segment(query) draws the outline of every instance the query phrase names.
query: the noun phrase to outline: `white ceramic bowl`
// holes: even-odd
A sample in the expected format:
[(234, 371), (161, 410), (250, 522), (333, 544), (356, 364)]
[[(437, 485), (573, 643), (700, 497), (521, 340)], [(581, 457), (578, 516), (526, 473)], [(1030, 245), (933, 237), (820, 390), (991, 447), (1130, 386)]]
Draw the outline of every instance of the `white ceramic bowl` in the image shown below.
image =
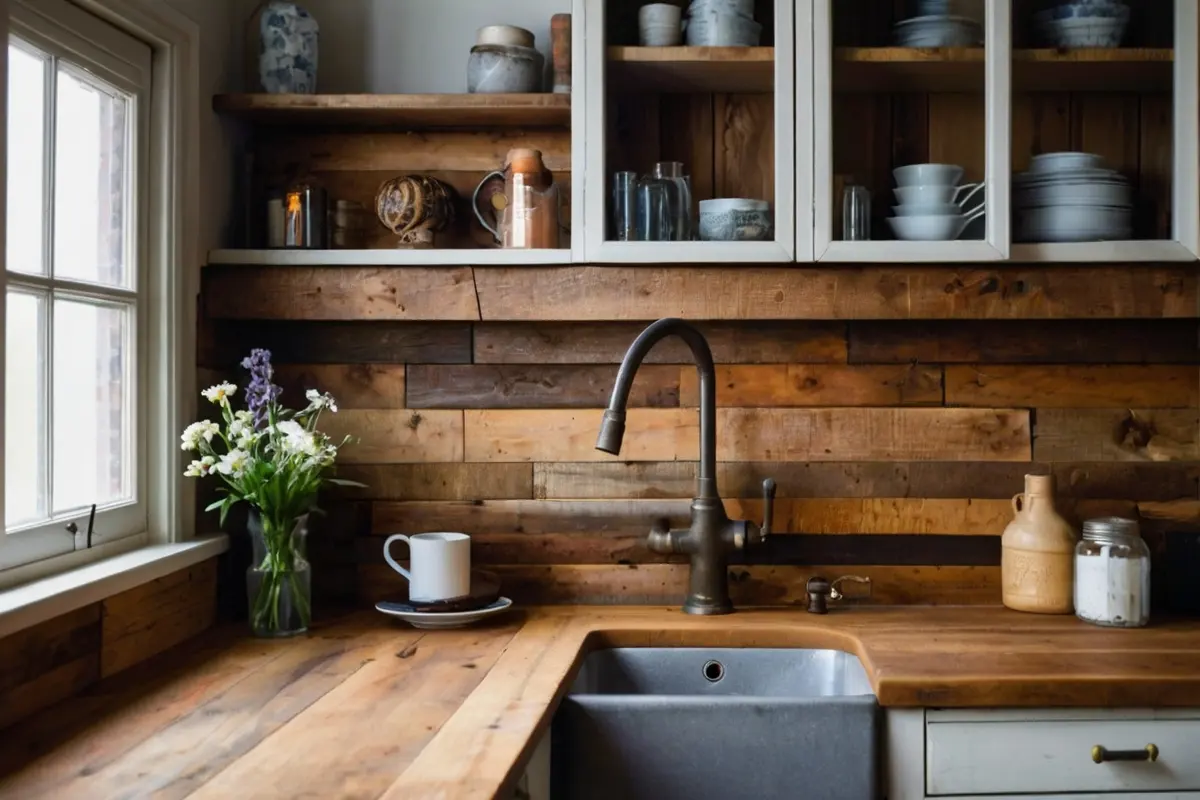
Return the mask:
[(754, 0), (694, 0), (689, 4), (688, 13), (700, 12), (715, 10), (720, 12), (740, 15), (752, 19), (754, 15)]
[(758, 46), (761, 40), (762, 25), (752, 19), (742, 15), (725, 12), (711, 8), (707, 8), (691, 13), (686, 21), (686, 43), (690, 46), (734, 46), (745, 47)]
[(1030, 173), (1053, 173), (1089, 169), (1103, 169), (1104, 158), (1097, 154), (1078, 152), (1064, 151), (1044, 153), (1032, 157), (1030, 164)]
[(954, 203), (962, 204), (981, 190), (983, 184), (964, 184), (959, 186), (925, 185), (899, 186), (893, 189), (900, 205), (907, 206), (934, 206)]
[(490, 25), (478, 29), (476, 43), (480, 45), (500, 45), (531, 48), (535, 47), (535, 35), (526, 29), (509, 25)]
[(942, 15), (916, 17), (897, 23), (893, 28), (894, 39), (898, 45), (909, 47), (973, 46), (982, 43), (982, 29), (978, 23), (965, 17)]
[(735, 198), (719, 198), (699, 202), (699, 232), (701, 241), (768, 241), (774, 239), (774, 219), (769, 202), (759, 200)]
[(942, 164), (914, 164), (896, 168), (892, 171), (897, 187), (928, 186), (956, 187), (963, 175), (964, 170), (961, 166)]
[(962, 207), (954, 203), (939, 205), (902, 205), (892, 206), (894, 216), (900, 217), (923, 216), (959, 216), (963, 214)]
[(956, 240), (971, 221), (983, 215), (983, 209), (978, 209), (974, 212), (966, 215), (947, 215), (935, 216), (927, 215), (892, 217), (887, 219), (897, 239), (912, 241), (947, 241)]
[(969, 19), (978, 24), (982, 25), (984, 21), (984, 0), (916, 0), (915, 11), (918, 17), (931, 16), (957, 16)]

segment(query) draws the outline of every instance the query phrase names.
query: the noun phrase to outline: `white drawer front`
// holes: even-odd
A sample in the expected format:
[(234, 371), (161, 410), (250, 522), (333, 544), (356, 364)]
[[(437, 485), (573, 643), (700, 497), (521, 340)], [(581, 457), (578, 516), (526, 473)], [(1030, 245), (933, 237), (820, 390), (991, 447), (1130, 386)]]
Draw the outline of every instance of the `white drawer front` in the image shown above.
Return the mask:
[[(1200, 791), (1200, 717), (1191, 719), (1065, 720), (1043, 721), (929, 721), (926, 732), (927, 794), (936, 796), (989, 794), (1169, 791)], [(1153, 743), (1160, 749), (1157, 762), (1109, 762), (1097, 764), (1092, 759), (1092, 748), (1098, 744), (1110, 750), (1140, 750)]]

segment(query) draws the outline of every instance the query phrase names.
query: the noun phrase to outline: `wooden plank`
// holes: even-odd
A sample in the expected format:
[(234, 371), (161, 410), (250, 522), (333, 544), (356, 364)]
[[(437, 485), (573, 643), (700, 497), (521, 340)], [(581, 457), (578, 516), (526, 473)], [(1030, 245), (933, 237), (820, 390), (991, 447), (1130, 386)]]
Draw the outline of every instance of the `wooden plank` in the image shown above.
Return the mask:
[[(942, 371), (940, 367), (909, 365), (893, 367), (881, 366), (810, 366), (790, 364), (755, 366), (718, 366), (716, 371), (717, 403), (722, 407), (866, 406), (942, 405)], [(686, 407), (699, 405), (698, 373), (686, 366), (681, 368), (679, 404)]]
[[(373, 659), (392, 659), (419, 638), (415, 632), (382, 628), (373, 619), (370, 627), (361, 622), (281, 643), (256, 641), (242, 634), (230, 652), (210, 666), (202, 662), (189, 664), (189, 670), (201, 669), (194, 682), (179, 679), (184, 670), (176, 669), (173, 681), (162, 681), (152, 672), (141, 674), (142, 689), (116, 684), (114, 702), (83, 705), (81, 712), (91, 712), (76, 744), (80, 745), (77, 758), (57, 769), (26, 770), (13, 783), (0, 785), (0, 793), (16, 796), (75, 797), (187, 797), (273, 736)], [(67, 709), (54, 721), (74, 727), (75, 709)], [(97, 707), (110, 713), (101, 726), (96, 726)]]
[(609, 81), (625, 90), (667, 93), (757, 92), (770, 94), (774, 87), (774, 47), (647, 47), (609, 46), (606, 53), (607, 59), (606, 67)]
[(850, 322), (849, 327), (849, 362), (854, 363), (909, 363), (914, 361), (939, 363), (1152, 364), (1200, 364), (1200, 327), (1194, 319), (1172, 320), (1111, 320), (1100, 326), (1069, 320), (978, 321), (927, 321), (918, 323), (882, 321)]
[(467, 267), (316, 268), (211, 266), (202, 272), (205, 311), (213, 318), (320, 320), (426, 320), (467, 321), (479, 319), (472, 269)]
[(417, 130), (424, 128), (566, 127), (570, 124), (570, 94), (325, 94), (312, 95), (290, 94), (220, 94), (213, 97), (213, 111), (259, 124), (340, 126), (347, 125), (384, 125), (395, 128)]
[(100, 678), (100, 644), (101, 640), (100, 605), (91, 604), (0, 639), (0, 730), (38, 711), (77, 693)]
[(425, 464), (347, 465), (338, 468), (339, 477), (367, 484), (365, 489), (350, 488), (339, 490), (339, 496), (366, 499), (389, 500), (423, 500), (440, 501), (533, 498), (533, 464), (490, 464), (433, 463)]
[[(967, 460), (1029, 461), (1029, 415), (1027, 411), (942, 409), (725, 409), (717, 410), (718, 460), (726, 461)], [(466, 461), (603, 461), (613, 457), (594, 449), (600, 413), (564, 410), (465, 411)], [(629, 412), (622, 459), (628, 461), (695, 460), (698, 456), (698, 413), (689, 409), (634, 409)]]
[(445, 170), (485, 172), (502, 169), (508, 152), (515, 148), (533, 148), (541, 151), (547, 168), (553, 172), (571, 170), (569, 131), (552, 130), (464, 132), (336, 133), (321, 132), (299, 133), (293, 130), (274, 131), (267, 129), (262, 132), (262, 139), (256, 149), (259, 169), (267, 173), (285, 173), (299, 163), (312, 172), (381, 171), (401, 175), (407, 173), (425, 173)]
[(714, 97), (715, 185), (716, 196), (755, 199), (775, 202), (775, 183), (774, 96), (767, 94), (719, 94)]
[(985, 95), (977, 89), (973, 92), (957, 93), (935, 93), (929, 95), (929, 156), (932, 163), (958, 164), (964, 168), (963, 182), (979, 182), (986, 178), (986, 132)]
[[(280, 728), (271, 738), (270, 746), (255, 748), (221, 772), (190, 797), (219, 799), (242, 795), (249, 786), (269, 787), (272, 794), (283, 797), (380, 797), (397, 777), (398, 766), (413, 761), (489, 672), (522, 623), (510, 621), (480, 630), (444, 631), (434, 635), (422, 635), (406, 647), (383, 646), (355, 672), (305, 710), (302, 717)], [(344, 747), (330, 747), (329, 733), (336, 730), (340, 741), (355, 742), (353, 758), (347, 758)], [(297, 762), (305, 765), (303, 770), (296, 770)]]
[(951, 366), (946, 368), (946, 404), (954, 405), (998, 407), (1085, 408), (1144, 407), (1179, 408), (1196, 407), (1200, 402), (1200, 369), (1189, 366), (1017, 366), (990, 365), (986, 366)]
[[(624, 323), (548, 323), (536, 324), (514, 323), (484, 323), (474, 326), (475, 363), (540, 364), (570, 364), (620, 363), (629, 347), (643, 329), (643, 325)], [(708, 341), (716, 363), (836, 363), (845, 361), (847, 353), (845, 324), (823, 322), (775, 322), (752, 325), (725, 322), (696, 324)], [(661, 341), (648, 353), (644, 364), (668, 363), (693, 364), (693, 359), (685, 343), (674, 337)]]
[(1034, 439), (1034, 453), (1037, 460), (1058, 461), (1195, 461), (1200, 459), (1200, 416), (1195, 409), (1046, 409), (1036, 411), (1036, 427)]
[[(663, 160), (682, 162), (690, 173), (694, 198), (699, 200), (717, 197), (715, 186), (715, 135), (714, 96), (707, 94), (667, 94), (658, 98), (660, 114), (660, 155)], [(693, 206), (693, 214), (698, 213), (698, 208)]]
[(476, 274), (482, 318), (487, 321), (550, 321), (651, 320), (669, 316), (699, 319), (969, 319), (1193, 317), (1197, 306), (1196, 274), (1187, 267), (1090, 265), (1086, 268), (1029, 266), (992, 269), (948, 267), (847, 267), (821, 269), (719, 267), (702, 269), (679, 267), (585, 267), (478, 268)]
[(349, 435), (356, 440), (339, 452), (339, 464), (376, 464), (454, 462), (463, 460), (463, 420), (461, 411), (435, 410), (396, 410), (352, 410), (321, 418), (321, 429), (336, 442)]
[(1139, 158), (1139, 100), (1136, 95), (1099, 93), (1097, 94), (1077, 95), (1072, 98), (1072, 136), (1074, 149), (1103, 156), (1107, 168), (1117, 170), (1137, 186)]
[(1070, 149), (1070, 95), (1065, 93), (1038, 92), (1013, 95), (1012, 120), (1012, 168), (1014, 172), (1028, 171), (1032, 156), (1048, 152), (1066, 151)]
[(1140, 97), (1138, 200), (1135, 210), (1135, 233), (1146, 238), (1165, 240), (1172, 240), (1174, 149), (1174, 125), (1175, 111), (1171, 94), (1145, 94)]
[[(1012, 462), (735, 462), (718, 464), (718, 486), (723, 497), (750, 499), (761, 498), (764, 479), (776, 480), (779, 498), (877, 498), (900, 497), (935, 499), (973, 498), (1007, 500), (1023, 489), (1025, 474), (1055, 474), (1059, 497), (1081, 499), (1169, 500), (1200, 496), (1200, 464), (1183, 462), (1162, 463), (1110, 462), (1048, 464)], [(561, 462), (534, 464), (534, 496), (540, 499), (689, 498), (695, 495), (696, 462), (573, 463)]]
[(103, 638), (100, 656), (101, 675), (105, 677), (112, 675), (197, 635), (211, 626), (215, 622), (217, 582), (217, 559), (210, 559), (186, 570), (172, 574), (106, 599), (102, 602), (103, 615), (102, 624)]
[[(617, 366), (472, 365), (466, 366), (409, 365), (407, 402), (410, 408), (601, 408), (607, 406), (617, 374)], [(650, 365), (642, 367), (633, 383), (628, 403), (633, 407), (679, 407), (681, 367)]]
[(202, 318), (198, 347), (200, 364), (212, 367), (235, 367), (247, 355), (251, 345), (271, 350), (274, 363), (325, 364), (471, 363), (471, 325), (459, 323), (276, 321), (224, 320), (218, 324)]
[(317, 364), (297, 365), (289, 364), (276, 367), (274, 380), (283, 390), (283, 402), (294, 407), (303, 407), (306, 391), (312, 389), (333, 394), (340, 409), (384, 409), (405, 407), (405, 367), (400, 365), (366, 364), (330, 365)]

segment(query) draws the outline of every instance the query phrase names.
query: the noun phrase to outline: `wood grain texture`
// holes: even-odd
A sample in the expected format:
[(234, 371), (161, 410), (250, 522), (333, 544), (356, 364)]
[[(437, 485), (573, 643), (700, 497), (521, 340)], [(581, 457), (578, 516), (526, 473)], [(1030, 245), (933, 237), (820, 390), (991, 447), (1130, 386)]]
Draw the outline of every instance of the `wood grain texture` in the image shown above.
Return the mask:
[(775, 146), (774, 97), (769, 94), (718, 94), (714, 96), (715, 191), (717, 197), (733, 197), (775, 201)]
[(306, 392), (313, 389), (334, 395), (340, 409), (389, 409), (405, 407), (405, 369), (403, 365), (364, 364), (330, 365), (319, 364), (299, 365), (289, 364), (276, 367), (274, 382), (283, 389), (282, 401), (294, 407), (303, 408)]
[(1111, 320), (1099, 325), (1069, 320), (890, 322), (863, 321), (849, 323), (849, 362), (854, 363), (908, 363), (914, 361), (933, 363), (1148, 364), (1200, 364), (1200, 327), (1194, 319), (1174, 320)]
[[(719, 461), (971, 460), (1030, 461), (1030, 429), (1027, 411), (945, 409), (727, 409), (717, 411)], [(562, 410), (522, 411), (465, 411), (466, 461), (602, 461), (613, 458), (594, 449), (600, 414)], [(623, 461), (695, 460), (698, 456), (698, 413), (687, 409), (634, 409), (628, 414)]]
[(1090, 319), (1192, 317), (1197, 307), (1196, 275), (1186, 268), (1107, 265), (1086, 267), (1009, 267), (994, 269), (947, 267), (912, 267), (809, 269), (718, 267), (701, 269), (678, 267), (488, 267), (475, 270), (481, 311), (484, 321), (598, 321), (651, 320), (670, 315), (693, 319), (990, 319), (1067, 318)]
[(1066, 93), (1039, 92), (1014, 94), (1012, 108), (1012, 170), (1018, 172), (1028, 170), (1033, 156), (1048, 152), (1066, 151), (1070, 149), (1070, 95)]
[(1037, 460), (1062, 461), (1195, 461), (1200, 459), (1200, 416), (1195, 409), (1047, 409), (1037, 411), (1034, 451)]
[[(1002, 462), (865, 462), (735, 462), (718, 464), (718, 485), (723, 497), (750, 499), (761, 497), (763, 480), (770, 478), (777, 482), (778, 497), (810, 498), (889, 497), (948, 499), (971, 498), (1008, 500), (1024, 486), (1024, 474), (1054, 474), (1060, 498), (1088, 499), (1169, 500), (1200, 495), (1200, 464), (1183, 462), (1162, 463), (1142, 462), (1042, 463)], [(556, 462), (533, 464), (534, 496), (540, 499), (689, 498), (695, 495), (696, 462), (634, 462), (588, 463)]]
[(471, 361), (471, 325), (460, 323), (275, 321), (241, 320), (225, 320), (217, 325), (202, 317), (198, 345), (198, 359), (202, 366), (231, 368), (237, 366), (248, 354), (249, 344), (271, 350), (274, 364), (296, 363), (300, 364), (427, 363), (465, 364)]
[(609, 46), (606, 51), (607, 67), (611, 78), (628, 90), (641, 91), (686, 93), (691, 92), (745, 92), (770, 93), (774, 85), (774, 47), (649, 47)]
[(986, 131), (985, 94), (977, 90), (964, 93), (933, 93), (929, 95), (929, 156), (932, 163), (956, 164), (964, 167), (964, 182), (979, 182), (986, 178)]
[(1185, 366), (1015, 366), (990, 365), (986, 366), (951, 366), (946, 368), (946, 404), (951, 405), (998, 407), (1083, 408), (1145, 407), (1180, 408), (1196, 407), (1200, 400), (1200, 368)]
[(356, 440), (339, 452), (339, 464), (373, 464), (454, 462), (463, 460), (463, 417), (461, 411), (432, 410), (398, 410), (352, 410), (322, 417), (320, 428), (336, 442), (349, 435)]
[(102, 632), (103, 642), (100, 654), (101, 676), (108, 677), (195, 636), (213, 625), (216, 614), (217, 564), (215, 558), (108, 598), (102, 602)]
[(92, 604), (0, 639), (0, 730), (38, 711), (75, 694), (100, 678), (101, 613), (99, 604)]
[[(626, 323), (482, 323), (474, 326), (475, 363), (520, 364), (577, 364), (620, 363), (628, 349), (644, 326)], [(696, 324), (708, 341), (716, 363), (845, 363), (847, 353), (845, 324), (822, 322), (770, 322), (749, 326), (737, 323), (701, 322)], [(673, 338), (661, 341), (646, 355), (645, 364), (692, 364), (693, 360), (685, 344)]]
[(1174, 146), (1174, 103), (1170, 94), (1148, 94), (1140, 96), (1139, 146), (1139, 175), (1138, 206), (1135, 210), (1135, 233), (1156, 239), (1170, 239), (1172, 235)]
[[(814, 366), (791, 364), (744, 366), (722, 365), (716, 369), (717, 404), (722, 407), (871, 406), (942, 405), (942, 368), (915, 365), (897, 366)], [(679, 404), (686, 407), (699, 406), (698, 374), (694, 368), (682, 367)]]
[[(495, 408), (602, 408), (607, 406), (617, 374), (617, 366), (515, 365), (409, 365), (407, 403), (410, 408)], [(666, 365), (648, 365), (640, 369), (632, 385), (629, 401), (630, 407), (678, 407), (680, 398), (680, 368)]]
[(442, 267), (334, 268), (210, 266), (203, 271), (204, 294), (207, 314), (214, 319), (333, 320), (420, 320), (467, 321), (480, 319), (472, 272), (470, 267)]
[(363, 499), (452, 501), (457, 500), (524, 499), (533, 498), (533, 464), (416, 463), (412, 464), (346, 465), (339, 468), (338, 476), (363, 483), (367, 487), (339, 489), (338, 496)]

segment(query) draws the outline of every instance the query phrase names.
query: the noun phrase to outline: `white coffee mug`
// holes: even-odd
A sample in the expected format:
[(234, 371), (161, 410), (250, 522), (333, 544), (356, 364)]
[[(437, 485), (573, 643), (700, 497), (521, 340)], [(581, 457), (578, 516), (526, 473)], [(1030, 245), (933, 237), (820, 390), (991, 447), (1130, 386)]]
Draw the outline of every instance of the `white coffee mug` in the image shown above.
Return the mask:
[(681, 7), (666, 3), (656, 3), (643, 6), (639, 9), (639, 41), (642, 46), (676, 46), (682, 43)]
[[(411, 600), (424, 602), (456, 599), (470, 594), (470, 536), (460, 533), (423, 533), (410, 536), (399, 534), (389, 536), (384, 545), (384, 557), (390, 566), (410, 582), (409, 596)], [(405, 568), (392, 557), (390, 549), (394, 541), (404, 541), (409, 545), (411, 571)]]

